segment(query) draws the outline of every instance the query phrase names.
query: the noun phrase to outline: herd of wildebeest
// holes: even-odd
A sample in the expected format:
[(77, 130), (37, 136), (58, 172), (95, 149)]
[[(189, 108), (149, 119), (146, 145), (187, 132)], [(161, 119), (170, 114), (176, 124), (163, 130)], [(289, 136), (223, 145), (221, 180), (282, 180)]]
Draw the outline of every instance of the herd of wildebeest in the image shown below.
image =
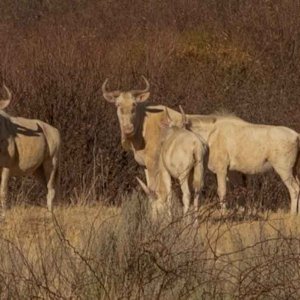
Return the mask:
[[(193, 194), (194, 210), (198, 210), (201, 191), (203, 187), (205, 166), (217, 176), (217, 193), (219, 198), (221, 210), (226, 209), (226, 184), (228, 172), (233, 170), (246, 174), (254, 174), (263, 172), (273, 169), (279, 175), (289, 192), (291, 203), (291, 214), (300, 213), (300, 183), (297, 171), (297, 167), (300, 156), (300, 135), (292, 129), (285, 127), (249, 123), (232, 114), (186, 115), (181, 107), (179, 112), (162, 105), (151, 105), (147, 100), (150, 95), (150, 85), (147, 79), (143, 76), (146, 86), (144, 90), (116, 91), (107, 91), (107, 78), (102, 85), (103, 98), (116, 106), (121, 133), (121, 141), (123, 148), (133, 152), (136, 162), (145, 168), (146, 184), (140, 178), (136, 178), (150, 200), (152, 220), (157, 220), (163, 213), (167, 216), (171, 217), (172, 190), (172, 178), (178, 179), (182, 193), (183, 213), (188, 213), (191, 200), (191, 189)], [(53, 201), (56, 195), (56, 186), (61, 139), (59, 131), (51, 125), (38, 120), (10, 116), (3, 111), (10, 103), (12, 95), (9, 89), (4, 85), (7, 97), (0, 101), (1, 131), (0, 155), (1, 171), (1, 178), (0, 195), (3, 215), (6, 210), (6, 204), (8, 180), (10, 176), (33, 175), (47, 186), (47, 207), (50, 212), (53, 208)], [(204, 153), (208, 153), (207, 167), (204, 163)]]

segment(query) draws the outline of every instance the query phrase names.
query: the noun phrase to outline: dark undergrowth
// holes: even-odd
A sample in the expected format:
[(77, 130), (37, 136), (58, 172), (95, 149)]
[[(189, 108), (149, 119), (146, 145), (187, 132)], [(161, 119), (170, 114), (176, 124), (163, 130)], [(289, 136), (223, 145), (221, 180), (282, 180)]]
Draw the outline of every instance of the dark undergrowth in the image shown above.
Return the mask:
[[(41, 119), (59, 128), (63, 139), (61, 170), (62, 199), (70, 199), (74, 204), (82, 200), (81, 194), (86, 195), (84, 202), (104, 200), (110, 203), (120, 203), (123, 192), (131, 192), (136, 185), (135, 176), (141, 171), (131, 154), (123, 151), (120, 144), (120, 134), (115, 108), (103, 100), (100, 87), (105, 78), (110, 78), (110, 87), (123, 89), (138, 88), (142, 83), (140, 77), (143, 73), (151, 83), (151, 103), (167, 105), (176, 109), (180, 103), (188, 113), (210, 113), (216, 110), (226, 109), (249, 121), (288, 126), (300, 131), (299, 69), (300, 49), (299, 44), (300, 32), (299, 3), (294, 1), (242, 1), (180, 0), (152, 1), (52, 0), (32, 1), (2, 0), (0, 4), (1, 17), (0, 24), (0, 40), (1, 46), (0, 75), (13, 92), (13, 102), (7, 111), (12, 114)], [(265, 208), (287, 207), (287, 193), (277, 177), (272, 176), (248, 178), (248, 190), (232, 196), (249, 205), (256, 199), (256, 191), (259, 186), (259, 195), (264, 195), (255, 205)], [(28, 199), (39, 199), (42, 194), (39, 187), (30, 181), (16, 181), (11, 186), (11, 191), (27, 191), (31, 187)], [(208, 178), (207, 192), (208, 196), (216, 190), (214, 178)]]

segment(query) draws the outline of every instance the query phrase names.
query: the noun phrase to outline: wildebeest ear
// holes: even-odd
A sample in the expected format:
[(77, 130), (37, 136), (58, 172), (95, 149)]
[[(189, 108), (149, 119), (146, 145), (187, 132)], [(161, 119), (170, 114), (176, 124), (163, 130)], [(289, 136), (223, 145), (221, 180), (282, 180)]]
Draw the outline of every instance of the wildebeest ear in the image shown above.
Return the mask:
[(161, 120), (160, 119), (159, 126), (162, 128), (167, 128), (171, 127), (172, 120), (171, 119), (168, 113), (167, 107), (165, 110), (166, 113)]
[(138, 102), (142, 102), (146, 101), (149, 97), (150, 96), (150, 92), (144, 92), (146, 93), (142, 93), (135, 96), (136, 101)]

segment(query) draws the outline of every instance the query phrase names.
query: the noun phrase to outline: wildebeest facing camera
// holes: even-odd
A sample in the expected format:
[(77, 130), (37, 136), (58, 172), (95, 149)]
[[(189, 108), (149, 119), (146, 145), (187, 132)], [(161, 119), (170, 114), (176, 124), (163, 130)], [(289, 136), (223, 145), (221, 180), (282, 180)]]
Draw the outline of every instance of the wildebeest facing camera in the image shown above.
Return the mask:
[[(0, 77), (1, 99), (10, 99), (9, 93), (1, 88), (4, 82), (13, 95), (10, 101), (0, 104), (4, 110), (0, 114), (0, 159), (1, 167), (0, 204), (4, 206), (7, 193), (11, 204), (4, 219), (0, 219), (0, 298), (94, 299), (300, 299), (299, 248), (300, 218), (289, 213), (290, 201), (285, 184), (290, 187), (294, 210), (297, 188), (293, 176), (288, 176), (295, 159), (296, 140), (285, 139), (291, 132), (288, 127), (300, 133), (300, 52), (299, 41), (300, 33), (299, 2), (290, 0), (281, 1), (141, 0), (39, 0), (0, 0)], [(213, 149), (208, 147), (204, 161), (204, 185), (200, 198), (200, 207), (195, 213), (182, 216), (182, 195), (179, 183), (172, 182), (171, 223), (167, 214), (156, 223), (151, 221), (151, 203), (158, 198), (145, 197), (135, 177), (140, 177), (151, 196), (166, 195), (167, 183), (157, 187), (153, 182), (154, 174), (145, 172), (145, 165), (156, 174), (160, 169), (150, 164), (164, 157), (157, 151), (142, 152), (149, 143), (143, 135), (147, 131), (155, 136), (162, 128), (166, 134), (155, 139), (154, 147), (163, 145), (168, 132), (184, 129), (194, 134), (208, 124), (213, 129), (206, 138), (214, 136), (217, 143)], [(53, 202), (54, 211), (45, 210), (45, 190), (39, 181), (44, 181), (43, 172), (36, 172), (53, 143), (37, 120), (42, 121), (59, 130), (62, 142), (58, 167), (58, 198)], [(270, 135), (255, 148), (258, 129), (237, 137), (233, 129), (225, 126), (214, 127), (223, 114), (241, 120), (240, 127), (247, 127), (244, 123), (280, 126), (281, 138), (277, 148), (272, 144), (274, 137)], [(215, 161), (222, 161), (220, 190), (214, 173), (208, 170), (208, 160), (229, 140), (215, 138), (225, 127), (234, 139), (230, 149), (237, 150), (234, 159), (219, 155)], [(245, 157), (263, 153), (266, 148), (272, 153), (281, 153), (280, 159), (265, 155), (248, 164), (250, 171), (258, 172), (257, 166), (273, 166), (281, 176), (274, 173), (231, 177), (230, 169), (245, 166)], [(184, 138), (172, 154), (170, 164), (182, 171), (181, 163), (191, 158), (190, 166), (195, 167), (195, 154), (190, 147), (180, 157), (176, 151), (191, 143)], [(4, 163), (13, 171), (21, 171), (33, 177), (10, 178), (8, 186)], [(227, 187), (227, 211), (220, 210), (219, 198)], [(191, 201), (198, 190), (193, 184), (194, 170), (189, 170)], [(173, 121), (171, 128), (163, 118), (166, 106)], [(184, 108), (187, 119), (182, 118), (178, 109), (179, 104)], [(24, 138), (34, 142), (15, 147)], [(156, 126), (144, 126), (137, 116)], [(50, 201), (53, 194), (52, 185), (47, 183)], [(37, 144), (42, 145), (40, 155), (36, 155)], [(31, 160), (37, 163), (31, 168), (25, 168)], [(8, 116), (16, 117), (12, 124)], [(133, 154), (133, 148), (142, 151)]]

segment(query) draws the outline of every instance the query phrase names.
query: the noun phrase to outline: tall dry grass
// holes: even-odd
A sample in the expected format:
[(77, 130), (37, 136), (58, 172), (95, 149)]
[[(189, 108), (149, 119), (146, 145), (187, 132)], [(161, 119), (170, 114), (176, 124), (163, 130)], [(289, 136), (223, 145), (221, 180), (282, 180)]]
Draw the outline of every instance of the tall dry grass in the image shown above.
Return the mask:
[(0, 240), (0, 272), (1, 276), (0, 291), (1, 298), (94, 299), (245, 299), (266, 299), (270, 298), (289, 299), (297, 299), (300, 293), (299, 276), (299, 218), (280, 213), (270, 215), (250, 216), (237, 220), (237, 214), (222, 216), (211, 207), (205, 206), (200, 211), (198, 228), (178, 216), (172, 223), (155, 226), (148, 223), (147, 201), (137, 193), (131, 197), (127, 198), (119, 208), (97, 205), (93, 207), (81, 206), (57, 207), (53, 215), (49, 215), (44, 209), (15, 207), (7, 215), (6, 223), (1, 225)]
[[(27, 1), (3, 0), (0, 4), (1, 17), (0, 26), (1, 57), (0, 62), (0, 76), (13, 91), (13, 102), (8, 112), (15, 115), (42, 119), (59, 128), (62, 134), (63, 144), (61, 171), (63, 199), (70, 199), (74, 203), (81, 199), (80, 194), (87, 196), (85, 202), (104, 200), (114, 203), (120, 203), (124, 191), (131, 192), (135, 184), (134, 176), (141, 172), (131, 155), (121, 150), (119, 128), (114, 106), (105, 103), (99, 88), (106, 77), (110, 78), (110, 87), (126, 89), (140, 86), (140, 74), (146, 75), (151, 83), (151, 102), (166, 104), (176, 109), (179, 103), (190, 113), (210, 113), (215, 110), (226, 109), (250, 121), (289, 126), (299, 130), (299, 37), (299, 17), (295, 6), (300, 4), (293, 1), (266, 1), (258, 0), (254, 2), (229, 0), (225, 2), (199, 1), (106, 1), (87, 0), (73, 1), (42, 0), (37, 2)], [(267, 196), (257, 201), (267, 208), (287, 207), (288, 203), (286, 190), (275, 175), (267, 179), (248, 179), (248, 192), (244, 197), (249, 206), (256, 197), (257, 187), (262, 186)], [(42, 195), (39, 186), (34, 186), (30, 195), (23, 200), (38, 202)], [(17, 181), (12, 187), (14, 200), (24, 183)], [(213, 178), (208, 178), (208, 195), (215, 192), (215, 183)], [(28, 181), (28, 188), (34, 184)], [(273, 198), (274, 187), (276, 192)]]

